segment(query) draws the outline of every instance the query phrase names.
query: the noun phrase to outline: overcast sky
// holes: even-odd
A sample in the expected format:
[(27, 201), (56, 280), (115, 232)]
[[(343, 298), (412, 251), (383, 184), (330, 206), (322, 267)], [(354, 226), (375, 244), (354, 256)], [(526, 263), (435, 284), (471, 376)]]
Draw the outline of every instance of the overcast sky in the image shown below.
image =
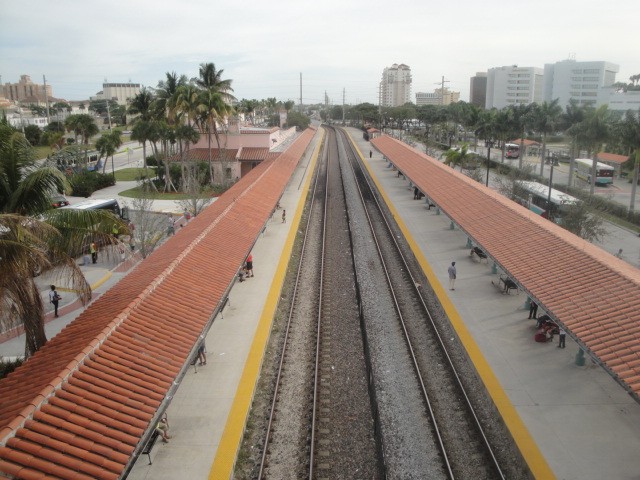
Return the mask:
[(579, 61), (605, 60), (619, 65), (618, 81), (628, 82), (628, 76), (640, 73), (640, 0), (581, 0), (448, 1), (398, 0), (385, 2), (354, 0), (326, 0), (315, 2), (296, 0), (222, 2), (218, 0), (112, 0), (108, 1), (80, 0), (0, 0), (0, 82), (17, 82), (21, 74), (29, 74), (35, 83), (41, 83), (44, 73), (55, 97), (81, 101), (101, 90), (103, 82), (132, 82), (153, 87), (170, 71), (197, 77), (199, 63), (213, 62), (232, 83), (237, 98), (274, 98), (299, 102), (301, 73), (303, 103), (323, 103), (325, 90), (333, 104), (342, 104), (343, 88), (348, 105), (366, 101), (378, 104), (378, 87), (384, 67), (397, 63), (408, 64), (413, 75), (412, 102), (416, 92), (432, 92), (444, 76), (450, 89), (461, 92), (461, 99), (468, 100), (470, 76), (489, 68), (510, 65), (539, 67), (572, 57)]

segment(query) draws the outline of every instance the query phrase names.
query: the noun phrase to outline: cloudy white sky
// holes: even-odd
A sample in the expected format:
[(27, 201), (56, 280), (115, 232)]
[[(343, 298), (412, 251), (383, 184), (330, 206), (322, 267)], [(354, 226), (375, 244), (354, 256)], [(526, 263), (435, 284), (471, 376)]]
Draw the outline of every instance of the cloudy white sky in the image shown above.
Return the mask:
[(378, 102), (378, 88), (383, 68), (399, 62), (410, 66), (413, 77), (412, 92), (432, 92), (444, 74), (448, 87), (461, 93), (462, 100), (469, 100), (469, 77), (488, 68), (506, 65), (539, 67), (572, 57), (580, 61), (605, 60), (619, 65), (618, 81), (628, 81), (629, 76), (640, 73), (640, 0), (583, 0), (443, 1), (408, 0), (376, 1), (350, 0), (313, 2), (298, 0), (223, 2), (219, 0), (99, 0), (1, 0), (0, 5), (0, 82), (18, 82), (20, 74), (28, 74), (39, 84), (44, 73), (55, 97), (71, 100), (83, 100), (101, 90), (103, 81), (140, 83), (154, 88), (169, 70), (194, 78), (201, 62), (212, 62), (232, 81), (236, 98), (299, 100), (301, 73), (303, 103), (323, 103), (325, 90), (332, 103), (341, 104), (344, 88), (346, 103)]

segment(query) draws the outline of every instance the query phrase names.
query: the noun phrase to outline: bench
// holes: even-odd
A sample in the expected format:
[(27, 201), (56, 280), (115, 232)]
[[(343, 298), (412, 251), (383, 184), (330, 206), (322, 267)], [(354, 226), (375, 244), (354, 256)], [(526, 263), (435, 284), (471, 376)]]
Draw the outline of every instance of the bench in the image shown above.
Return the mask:
[(510, 290), (516, 290), (516, 293), (519, 293), (518, 285), (510, 278), (506, 274), (501, 274), (498, 283), (495, 283), (492, 279), (492, 284), (496, 286), (503, 294), (510, 294)]
[(147, 454), (148, 456), (149, 461), (149, 465), (152, 465), (152, 461), (150, 455), (152, 449), (157, 440), (160, 435), (160, 432), (156, 429), (154, 429), (154, 431), (149, 439), (146, 444), (143, 450), (142, 449), (142, 454)]
[(477, 256), (479, 262), (485, 261), (485, 263), (488, 263), (488, 258), (485, 252), (478, 247), (476, 246), (471, 249), (470, 256), (475, 259), (474, 255)]

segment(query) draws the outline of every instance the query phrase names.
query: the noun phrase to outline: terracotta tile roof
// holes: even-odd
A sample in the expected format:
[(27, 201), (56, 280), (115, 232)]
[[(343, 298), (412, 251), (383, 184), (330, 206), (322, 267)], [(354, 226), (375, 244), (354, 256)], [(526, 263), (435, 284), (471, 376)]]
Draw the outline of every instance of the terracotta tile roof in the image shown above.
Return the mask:
[(243, 161), (261, 161), (266, 159), (269, 152), (269, 148), (253, 147), (242, 147), (238, 156), (238, 160)]
[[(556, 320), (566, 328), (613, 376), (639, 400), (640, 388), (640, 270), (552, 223), (459, 172), (388, 136), (382, 136), (370, 142), (389, 159), (479, 246)], [(593, 293), (601, 291), (606, 284), (606, 298)]]
[(127, 470), (149, 436), (196, 350), (199, 339), (209, 328), (236, 277), (237, 272), (271, 213), (315, 132), (309, 128), (276, 160), (262, 162), (115, 286), (100, 297), (22, 366), (0, 381), (0, 471), (21, 478), (117, 479)]
[[(212, 161), (220, 161), (222, 158), (226, 161), (235, 161), (238, 153), (238, 149), (221, 149), (211, 148), (212, 157)], [(205, 148), (192, 148), (184, 153), (184, 160), (209, 161), (209, 149)], [(180, 161), (182, 157), (178, 154), (169, 157), (169, 161)]]
[(604, 152), (600, 152), (597, 154), (597, 158), (599, 161), (610, 162), (621, 164), (625, 162), (629, 159), (629, 156), (615, 154), (611, 153)]

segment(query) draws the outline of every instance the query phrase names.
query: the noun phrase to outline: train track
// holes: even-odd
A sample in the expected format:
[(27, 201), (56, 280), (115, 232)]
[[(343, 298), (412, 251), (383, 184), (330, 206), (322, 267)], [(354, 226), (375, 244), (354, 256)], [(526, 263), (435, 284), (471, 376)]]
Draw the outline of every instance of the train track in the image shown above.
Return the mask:
[[(459, 353), (449, 354), (447, 321), (430, 296), (423, 274), (397, 230), (397, 226), (386, 219), (384, 206), (379, 201), (346, 134), (329, 127), (305, 214), (306, 219), (299, 261), (289, 288), (288, 314), (281, 330), (275, 327), (281, 346), (273, 382), (266, 386), (272, 399), (264, 428), (259, 466), (244, 476), (236, 472), (236, 478), (471, 478), (475, 479), (526, 478), (526, 471), (504, 445), (511, 440), (500, 429), (487, 436), (481, 421), (493, 412), (477, 414), (471, 397), (478, 397), (477, 388), (468, 396), (463, 377), (469, 377), (469, 368), (458, 374)], [(502, 458), (495, 455), (491, 442), (500, 437)], [(504, 474), (500, 464), (510, 462), (509, 476)], [(254, 407), (254, 421), (260, 423), (260, 410)]]

